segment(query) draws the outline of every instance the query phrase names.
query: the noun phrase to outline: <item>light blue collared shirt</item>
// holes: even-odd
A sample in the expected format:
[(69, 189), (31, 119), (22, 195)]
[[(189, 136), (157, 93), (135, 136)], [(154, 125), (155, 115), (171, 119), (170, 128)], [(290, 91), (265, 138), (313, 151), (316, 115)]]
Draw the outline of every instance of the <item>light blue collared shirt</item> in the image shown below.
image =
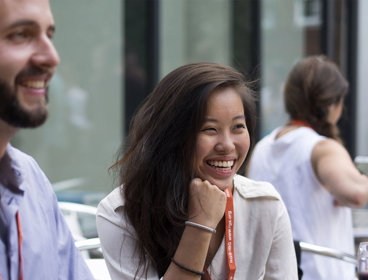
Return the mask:
[(9, 144), (3, 157), (0, 162), (0, 280), (19, 280), (18, 230), (15, 213), (19, 212), (20, 219), (23, 236), (22, 246), (23, 270), (23, 279), (52, 280), (56, 279), (75, 280), (88, 280), (93, 278), (88, 268), (74, 244), (74, 240), (64, 219), (58, 207), (56, 196), (49, 181), (33, 158), (14, 148)]

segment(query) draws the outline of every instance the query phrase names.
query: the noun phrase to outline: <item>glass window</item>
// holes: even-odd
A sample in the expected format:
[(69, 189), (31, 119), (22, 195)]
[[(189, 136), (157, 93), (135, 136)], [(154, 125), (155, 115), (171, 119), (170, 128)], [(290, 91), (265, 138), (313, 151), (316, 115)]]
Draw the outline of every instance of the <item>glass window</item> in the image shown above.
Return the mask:
[(18, 147), (35, 158), (53, 184), (59, 199), (95, 205), (113, 186), (107, 170), (114, 160), (114, 156), (120, 144), (123, 135), (122, 118), (123, 114), (122, 75), (121, 39), (123, 34), (121, 26), (122, 12), (122, 1), (114, 0), (106, 1), (90, 0), (50, 0), (56, 24), (56, 30), (54, 42), (61, 58), (61, 62), (51, 83), (49, 93), (49, 117), (46, 123), (41, 127), (33, 130), (21, 130), (17, 133), (12, 142), (14, 146)]
[(258, 64), (258, 40), (254, 38), (257, 33), (258, 19), (256, 11), (258, 2), (254, 1), (200, 0), (162, 0), (158, 1), (142, 0), (126, 0), (125, 5), (125, 57), (126, 129), (128, 128), (131, 117), (144, 98), (157, 84), (160, 79), (169, 72), (178, 67), (187, 63), (203, 61), (220, 63), (233, 66), (245, 73), (249, 80), (258, 78), (254, 70)]
[(203, 61), (222, 63), (228, 65), (232, 64), (231, 58), (232, 50), (232, 8), (231, 1), (215, 0), (162, 0), (160, 3), (160, 38), (159, 71), (161, 77), (175, 68), (187, 63)]
[(261, 14), (261, 61), (262, 65), (261, 70), (261, 95), (260, 99), (261, 115), (261, 125), (260, 129), (262, 137), (278, 126), (284, 125), (287, 120), (287, 116), (284, 110), (283, 99), (283, 85), (288, 73), (295, 62), (301, 58), (308, 55), (321, 53), (321, 44), (322, 4), (320, 0), (284, 0), (280, 6), (280, 0), (263, 0)]

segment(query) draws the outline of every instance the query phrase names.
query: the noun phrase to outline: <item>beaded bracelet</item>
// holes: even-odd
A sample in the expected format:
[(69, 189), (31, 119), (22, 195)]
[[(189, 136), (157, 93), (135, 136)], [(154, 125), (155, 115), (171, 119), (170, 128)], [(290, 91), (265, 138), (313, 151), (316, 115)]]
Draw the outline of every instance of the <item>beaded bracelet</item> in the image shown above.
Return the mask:
[(204, 272), (203, 271), (199, 271), (191, 269), (179, 263), (173, 258), (171, 258), (171, 261), (177, 266), (181, 269), (188, 272), (192, 273), (196, 275), (203, 276), (204, 274)]
[(204, 230), (208, 231), (214, 234), (216, 233), (216, 230), (212, 228), (196, 223), (189, 221), (185, 221), (185, 225), (186, 225), (198, 228)]

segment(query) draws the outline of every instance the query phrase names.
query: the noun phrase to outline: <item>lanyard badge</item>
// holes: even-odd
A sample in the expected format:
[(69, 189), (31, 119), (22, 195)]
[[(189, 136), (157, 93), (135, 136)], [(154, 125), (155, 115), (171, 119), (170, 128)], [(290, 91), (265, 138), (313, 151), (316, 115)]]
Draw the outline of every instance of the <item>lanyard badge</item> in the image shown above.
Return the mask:
[(236, 268), (235, 262), (234, 251), (234, 240), (233, 236), (234, 236), (233, 232), (234, 222), (233, 200), (233, 198), (232, 193), (230, 188), (226, 188), (225, 193), (227, 198), (225, 214), (225, 222), (226, 226), (225, 233), (225, 237), (227, 258), (229, 270), (229, 275), (228, 280), (233, 280)]
[[(229, 273), (228, 280), (233, 280), (236, 268), (235, 262), (234, 249), (234, 236), (233, 232), (234, 222), (233, 199), (232, 192), (230, 188), (228, 188), (223, 192), (225, 192), (227, 200), (226, 204), (225, 215), (225, 243)], [(205, 269), (205, 279), (207, 279), (211, 280), (211, 278), (207, 269)]]

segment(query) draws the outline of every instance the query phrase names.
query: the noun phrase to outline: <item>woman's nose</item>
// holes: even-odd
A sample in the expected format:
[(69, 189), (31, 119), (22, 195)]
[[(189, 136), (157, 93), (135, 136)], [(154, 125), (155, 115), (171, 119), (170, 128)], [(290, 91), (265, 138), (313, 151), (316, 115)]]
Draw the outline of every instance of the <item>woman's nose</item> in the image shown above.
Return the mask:
[(221, 152), (226, 153), (233, 151), (235, 147), (234, 141), (230, 134), (231, 133), (225, 133), (221, 135), (219, 135), (219, 136), (217, 144), (215, 145), (215, 149), (217, 152)]

